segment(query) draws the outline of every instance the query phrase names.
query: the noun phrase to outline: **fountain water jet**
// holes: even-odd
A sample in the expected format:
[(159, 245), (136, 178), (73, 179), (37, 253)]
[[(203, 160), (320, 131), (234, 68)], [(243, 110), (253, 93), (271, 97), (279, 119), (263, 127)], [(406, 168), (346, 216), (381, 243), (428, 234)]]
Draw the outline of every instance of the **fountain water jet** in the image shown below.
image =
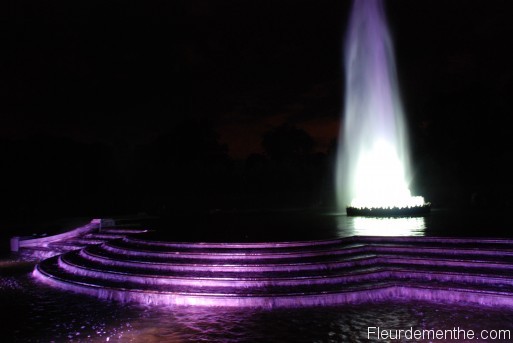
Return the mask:
[(409, 187), (410, 174), (407, 139), (402, 106), (400, 101), (392, 43), (386, 24), (383, 6), (381, 0), (355, 0), (353, 6), (346, 39), (345, 54), (346, 86), (345, 109), (345, 119), (341, 125), (337, 164), (337, 198), (339, 206), (343, 207), (350, 203), (347, 209), (349, 215), (378, 215), (401, 214), (407, 215), (428, 212), (431, 205), (419, 196), (412, 196)]

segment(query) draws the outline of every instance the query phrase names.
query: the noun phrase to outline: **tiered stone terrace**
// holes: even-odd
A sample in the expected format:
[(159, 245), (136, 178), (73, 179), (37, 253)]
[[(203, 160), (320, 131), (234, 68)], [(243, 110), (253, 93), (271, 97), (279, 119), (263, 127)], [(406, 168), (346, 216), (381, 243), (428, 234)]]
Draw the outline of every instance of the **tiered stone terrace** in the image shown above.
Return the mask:
[(479, 239), (420, 237), (355, 237), (317, 241), (269, 243), (176, 243), (144, 240), (138, 238), (125, 237), (90, 246), (47, 259), (38, 264), (33, 273), (36, 278), (55, 287), (108, 299), (167, 305), (241, 306), (272, 308), (326, 305), (396, 299), (474, 303), (493, 306), (513, 306), (513, 240), (499, 239)]

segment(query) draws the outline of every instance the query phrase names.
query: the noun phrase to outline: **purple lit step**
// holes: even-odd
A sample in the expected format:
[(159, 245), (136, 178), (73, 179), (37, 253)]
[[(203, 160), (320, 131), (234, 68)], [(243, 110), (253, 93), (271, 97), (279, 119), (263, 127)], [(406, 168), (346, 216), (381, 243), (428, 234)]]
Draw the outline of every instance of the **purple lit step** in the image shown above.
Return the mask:
[(381, 243), (386, 242), (399, 244), (402, 243), (416, 244), (421, 243), (429, 243), (449, 245), (462, 244), (473, 244), (482, 245), (491, 244), (501, 246), (506, 246), (513, 247), (513, 239), (501, 238), (486, 238), (488, 237), (470, 238), (439, 237), (419, 236), (396, 236), (398, 237), (390, 236), (353, 236), (351, 237), (343, 238), (351, 241), (366, 242), (374, 242)]
[(104, 244), (103, 249), (111, 252), (129, 255), (132, 256), (146, 256), (168, 258), (173, 257), (177, 259), (232, 260), (242, 260), (275, 259), (307, 257), (327, 256), (336, 252), (338, 255), (353, 254), (360, 251), (363, 252), (370, 252), (370, 249), (361, 250), (360, 248), (350, 248), (342, 250), (321, 251), (313, 252), (309, 251), (303, 252), (297, 252), (293, 253), (289, 252), (261, 253), (249, 251), (250, 252), (226, 253), (196, 252), (163, 251), (159, 252), (148, 250), (139, 250), (134, 248), (130, 249), (125, 247), (121, 247), (117, 243), (111, 244)]
[[(72, 250), (76, 250), (80, 249), (84, 247), (84, 244), (79, 243), (75, 242), (57, 242), (55, 243), (51, 243), (47, 245), (47, 248), (52, 249), (55, 251), (60, 251), (64, 252)], [(37, 247), (37, 249), (42, 249), (39, 247)]]
[[(362, 245), (371, 246), (390, 246), (397, 247), (408, 246), (406, 247), (418, 246), (426, 248), (433, 247), (437, 247), (442, 243), (445, 248), (454, 247), (459, 248), (480, 249), (485, 248), (489, 250), (513, 250), (513, 240), (503, 239), (490, 239), (458, 238), (454, 239), (431, 237), (418, 237), (418, 239), (412, 239), (412, 237), (377, 237), (357, 236), (337, 239), (318, 241), (304, 241), (299, 244), (294, 242), (252, 243), (235, 244), (231, 243), (172, 243), (149, 241), (128, 237), (117, 243), (121, 246), (143, 250), (170, 251), (190, 251), (197, 250), (217, 252), (242, 250), (247, 251), (264, 252), (276, 252), (297, 251), (298, 246), (302, 251), (331, 250), (344, 247), (349, 247)], [(150, 247), (153, 249), (147, 249), (143, 247)]]
[(293, 248), (316, 247), (320, 247), (328, 245), (336, 245), (345, 242), (350, 243), (350, 240), (342, 239), (315, 240), (311, 241), (272, 242), (248, 243), (222, 243), (190, 242), (172, 242), (148, 240), (139, 239), (131, 237), (126, 237), (123, 241), (130, 243), (148, 246), (157, 246), (169, 248), (191, 248), (198, 249), (196, 248), (207, 249), (270, 249)]
[(482, 246), (486, 245), (505, 246), (509, 248), (513, 248), (513, 239), (495, 238), (463, 238), (441, 237), (411, 236), (353, 236), (349, 237), (320, 240), (304, 241), (278, 242), (240, 243), (223, 243), (189, 242), (172, 242), (148, 240), (131, 237), (126, 237), (123, 241), (144, 245), (149, 245), (162, 246), (172, 248), (236, 248), (248, 249), (255, 248), (278, 248), (301, 247), (318, 247), (328, 245), (336, 245), (354, 243), (381, 243), (379, 244), (389, 243), (397, 245), (406, 244), (433, 244), (438, 245), (441, 243), (445, 245), (454, 245), (469, 244)]
[(100, 233), (92, 233), (90, 234), (84, 235), (83, 238), (87, 239), (104, 240), (102, 241), (107, 240), (120, 239), (125, 237), (124, 235), (120, 234)]
[(305, 279), (309, 277), (320, 277), (327, 278), (338, 275), (345, 274), (355, 271), (362, 271), (370, 268), (374, 269), (377, 264), (373, 258), (355, 261), (350, 261), (332, 268), (328, 268), (323, 264), (310, 265), (308, 270), (292, 268), (280, 265), (279, 266), (265, 265), (263, 269), (258, 266), (247, 266), (243, 265), (235, 266), (220, 266), (224, 268), (211, 268), (207, 265), (196, 269), (183, 269), (182, 267), (168, 266), (168, 268), (153, 268), (148, 265), (142, 265), (128, 266), (123, 263), (117, 265), (115, 260), (104, 264), (105, 260), (91, 260), (88, 255), (81, 252), (74, 252), (61, 257), (62, 260), (67, 263), (83, 269), (94, 269), (98, 271), (111, 272), (117, 272), (127, 274), (136, 274), (152, 276), (203, 278), (236, 279), (240, 280), (251, 279), (251, 280), (258, 279), (298, 278)]
[(193, 271), (134, 268), (118, 265), (95, 264), (83, 259), (74, 252), (60, 257), (60, 266), (70, 272), (87, 276), (95, 276), (101, 279), (117, 279), (121, 273), (127, 281), (160, 284), (205, 284), (204, 279), (211, 279), (212, 282), (206, 284), (215, 285), (222, 287), (237, 285), (241, 287), (256, 287), (278, 285), (286, 286), (325, 283), (345, 283), (372, 279), (401, 278), (459, 282), (472, 282), (496, 284), (512, 284), (509, 278), (510, 270), (483, 269), (477, 270), (469, 270), (462, 275), (460, 266), (441, 265), (429, 266), (425, 263), (420, 265), (409, 265), (405, 263), (398, 267), (389, 264), (387, 258), (373, 258), (366, 261), (364, 266), (357, 264), (347, 265), (336, 268), (326, 269), (323, 264), (318, 264), (316, 269), (305, 271), (289, 270), (285, 272), (273, 270), (265, 272), (252, 269), (244, 271), (244, 267), (229, 272), (206, 268)]
[(341, 254), (326, 253), (318, 254), (311, 254), (307, 251), (302, 253), (286, 254), (270, 254), (254, 253), (250, 249), (248, 252), (235, 255), (207, 252), (191, 254), (187, 253), (169, 252), (158, 252), (120, 248), (113, 244), (88, 247), (87, 251), (97, 255), (119, 260), (124, 260), (163, 263), (190, 264), (229, 264), (233, 265), (240, 264), (288, 264), (325, 262), (336, 261), (342, 261), (375, 255), (357, 250), (346, 250)]
[(510, 275), (513, 265), (501, 262), (465, 261), (461, 260), (409, 258), (389, 256), (369, 256), (333, 262), (315, 263), (263, 264), (186, 264), (158, 263), (134, 261), (123, 261), (102, 257), (89, 253), (89, 249), (85, 249), (79, 252), (82, 257), (92, 262), (105, 266), (105, 268), (115, 268), (120, 269), (131, 268), (135, 270), (142, 269), (156, 273), (164, 271), (170, 271), (192, 273), (208, 270), (212, 273), (219, 272), (230, 272), (233, 274), (244, 274), (271, 272), (276, 276), (280, 272), (286, 272), (290, 275), (295, 272), (299, 272), (303, 276), (309, 275), (334, 273), (337, 269), (353, 267), (366, 267), (372, 265), (382, 265), (391, 266), (397, 268), (415, 268), (420, 270), (424, 267), (434, 270), (443, 270), (442, 268), (451, 267), (453, 271), (458, 271), (465, 267), (466, 272), (478, 273), (482, 271), (490, 273)]
[[(106, 250), (101, 246), (94, 246), (86, 248), (85, 252), (101, 258), (147, 264), (155, 263), (157, 265), (167, 264), (179, 266), (190, 265), (210, 265), (214, 267), (219, 266), (236, 266), (240, 264), (262, 266), (270, 264), (273, 265), (299, 265), (303, 264), (307, 265), (321, 262), (328, 266), (332, 263), (345, 261), (373, 256), (377, 253), (366, 253), (359, 251), (354, 251), (354, 254), (350, 253), (342, 254), (325, 254), (321, 256), (294, 257), (266, 259), (265, 257), (256, 260), (240, 259), (234, 259), (226, 260), (222, 254), (220, 260), (216, 260), (211, 257), (204, 259), (200, 257), (196, 258), (184, 258), (175, 254), (168, 255), (140, 254), (137, 256), (131, 256), (124, 250), (115, 252)], [(490, 266), (497, 265), (513, 264), (513, 259), (501, 254), (496, 254), (478, 255), (474, 254), (456, 255), (452, 252), (446, 253), (447, 249), (443, 250), (442, 253), (434, 253), (433, 251), (421, 253), (417, 250), (411, 249), (407, 251), (380, 254), (381, 256), (398, 257), (396, 260), (398, 264), (405, 260), (418, 260), (418, 263), (439, 263), (435, 260), (451, 260), (454, 265), (464, 264), (470, 261), (483, 265), (490, 264)], [(500, 261), (496, 260), (499, 255)]]
[(49, 244), (54, 246), (61, 245), (67, 245), (65, 244), (79, 246), (94, 245), (101, 244), (105, 242), (105, 240), (94, 239), (90, 238), (78, 238), (76, 239), (71, 239), (61, 242), (57, 242)]
[(356, 270), (364, 270), (370, 267), (374, 268), (379, 265), (374, 258), (354, 261), (350, 261), (332, 268), (328, 268), (323, 264), (319, 264), (311, 265), (309, 270), (290, 268), (286, 266), (281, 266), (265, 265), (265, 270), (256, 266), (247, 266), (243, 265), (235, 266), (226, 266), (220, 269), (216, 268), (211, 268), (207, 265), (200, 269), (200, 268), (193, 270), (178, 268), (163, 268), (155, 269), (145, 265), (127, 266), (123, 264), (119, 264), (113, 263), (109, 264), (102, 260), (91, 260), (88, 255), (74, 252), (61, 257), (63, 261), (85, 268), (101, 270), (108, 272), (113, 271), (128, 274), (139, 274), (178, 277), (213, 278), (251, 279), (264, 278), (289, 278), (293, 277), (302, 278), (321, 276), (326, 277), (347, 273)]
[[(79, 283), (94, 287), (102, 287), (119, 288), (127, 292), (138, 291), (143, 291), (161, 293), (167, 292), (196, 295), (202, 294), (211, 295), (213, 294), (227, 296), (235, 295), (252, 296), (259, 296), (272, 294), (276, 296), (283, 295), (300, 295), (310, 293), (318, 293), (329, 292), (352, 289), (377, 284), (359, 281), (351, 283), (352, 285), (336, 283), (323, 283), (289, 286), (272, 285), (265, 287), (241, 287), (238, 285), (228, 285), (221, 287), (213, 283), (216, 279), (204, 279), (204, 284), (196, 283), (196, 287), (193, 287), (189, 284), (172, 284), (168, 285), (129, 281), (124, 278), (116, 278), (98, 279), (96, 275), (83, 275), (67, 271), (61, 267), (57, 257), (55, 257), (40, 264), (36, 269), (43, 274), (52, 275), (52, 277), (67, 280), (73, 283)], [(97, 273), (104, 275), (101, 271)]]
[(72, 229), (68, 231), (53, 235), (37, 237), (13, 237), (11, 240), (11, 247), (12, 251), (17, 252), (25, 259), (32, 260), (39, 260), (64, 253), (65, 252), (80, 249), (87, 246), (100, 244), (108, 240), (118, 239), (126, 237), (122, 233), (129, 233), (132, 235), (143, 233), (149, 231), (142, 229), (127, 229), (121, 228), (115, 233), (108, 233), (108, 230), (117, 230), (116, 227), (111, 226), (107, 228), (107, 232), (102, 233), (98, 233), (104, 224), (113, 225), (114, 221), (111, 219), (93, 219), (91, 222), (83, 226)]
[(223, 253), (228, 254), (247, 253), (249, 252), (257, 254), (272, 253), (289, 253), (310, 251), (327, 250), (343, 247), (353, 247), (361, 245), (352, 242), (336, 240), (323, 241), (318, 245), (315, 244), (316, 241), (305, 242), (299, 246), (293, 243), (259, 243), (255, 244), (251, 243), (242, 244), (204, 243), (189, 243), (185, 244), (179, 243), (172, 243), (168, 244), (164, 242), (146, 241), (138, 239), (125, 238), (114, 243), (118, 247), (123, 247), (132, 250), (139, 250), (161, 252), (166, 252), (193, 253), (197, 252), (206, 253)]
[(510, 292), (490, 291), (481, 291), (472, 289), (440, 287), (432, 287), (417, 284), (401, 285), (390, 283), (382, 283), (362, 286), (358, 289), (349, 289), (339, 292), (316, 294), (301, 294), (278, 296), (272, 294), (265, 296), (251, 296), (197, 294), (163, 293), (140, 290), (134, 291), (129, 291), (122, 289), (89, 284), (78, 280), (72, 281), (49, 275), (36, 267), (33, 274), (35, 278), (45, 283), (62, 289), (94, 296), (101, 298), (123, 302), (136, 302), (149, 304), (175, 306), (173, 305), (249, 307), (262, 307), (266, 308), (283, 307), (319, 306), (338, 304), (367, 302), (396, 299), (415, 300), (422, 300), (446, 303), (475, 303), (487, 306), (513, 306), (513, 299)]
[(171, 271), (200, 271), (208, 269), (215, 271), (248, 272), (257, 271), (255, 272), (278, 271), (295, 271), (324, 270), (328, 270), (336, 268), (354, 266), (356, 262), (361, 265), (365, 265), (375, 263), (373, 255), (364, 255), (344, 258), (340, 258), (336, 261), (329, 261), (321, 263), (304, 262), (268, 263), (245, 263), (241, 264), (235, 263), (225, 263), (213, 264), (208, 261), (202, 261), (202, 263), (176, 263), (176, 261), (169, 261), (165, 262), (152, 260), (128, 260), (112, 259), (113, 255), (100, 254), (97, 252), (93, 252), (89, 249), (85, 249), (80, 251), (81, 256), (90, 261), (108, 266), (116, 266), (136, 268), (141, 268), (158, 271), (166, 270)]
[(394, 265), (404, 265), (427, 266), (432, 268), (439, 267), (456, 267), (477, 270), (484, 269), (488, 270), (493, 269), (500, 270), (509, 273), (513, 270), (513, 261), (509, 262), (505, 262), (486, 259), (480, 259), (479, 256), (474, 256), (478, 259), (462, 259), (457, 256), (452, 255), (453, 258), (427, 257), (413, 257), (410, 255), (399, 255), (401, 254), (389, 255), (384, 254), (380, 256), (385, 260), (387, 264)]
[(289, 278), (279, 277), (229, 277), (221, 275), (208, 277), (193, 274), (188, 276), (174, 276), (157, 274), (135, 274), (117, 271), (110, 271), (88, 268), (74, 264), (70, 264), (69, 261), (59, 261), (59, 267), (72, 274), (94, 278), (98, 281), (103, 280), (114, 281), (122, 279), (125, 282), (156, 286), (168, 286), (173, 287), (167, 291), (175, 291), (175, 287), (199, 288), (209, 287), (213, 288), (222, 293), (220, 288), (236, 288), (243, 289), (249, 294), (257, 292), (257, 288), (265, 288), (265, 292), (270, 287), (283, 287), (287, 289), (303, 286), (310, 287), (328, 284), (333, 285), (340, 285), (359, 282), (367, 282), (373, 280), (383, 280), (390, 276), (387, 271), (379, 271), (371, 268), (346, 273), (342, 275), (301, 277), (297, 276)]
[(513, 250), (501, 249), (487, 250), (479, 247), (473, 248), (459, 248), (453, 247), (450, 249), (431, 246), (425, 247), (421, 245), (409, 246), (403, 245), (399, 246), (371, 244), (353, 244), (349, 246), (344, 246), (340, 248), (335, 247), (329, 250), (310, 250), (290, 252), (284, 252), (278, 251), (270, 253), (255, 252), (249, 248), (247, 251), (240, 250), (236, 253), (221, 253), (203, 252), (200, 250), (194, 252), (174, 251), (158, 251), (139, 249), (135, 247), (129, 247), (118, 241), (113, 241), (103, 245), (103, 249), (116, 253), (134, 256), (147, 256), (165, 258), (187, 259), (238, 260), (274, 259), (295, 258), (310, 258), (328, 256), (341, 256), (359, 253), (364, 254), (384, 254), (382, 253), (394, 254), (399, 253), (406, 254), (432, 256), (441, 255), (446, 256), (450, 255), (465, 256), (500, 256), (503, 258), (513, 259)]
[(33, 273), (35, 278), (51, 286), (74, 292), (91, 295), (100, 298), (125, 302), (135, 302), (147, 304), (175, 306), (212, 306), (235, 307), (265, 307), (263, 308), (310, 306), (357, 302), (391, 298), (390, 291), (393, 290), (393, 286), (388, 287), (384, 285), (380, 288), (375, 286), (374, 288), (362, 288), (358, 290), (349, 290), (343, 293), (336, 294), (325, 294), (295, 295), (278, 297), (273, 294), (259, 297), (249, 296), (202, 294), (160, 293), (161, 292), (139, 290), (133, 291), (104, 286), (99, 286), (78, 280), (69, 280), (49, 274), (37, 267)]
[[(163, 293), (170, 292), (175, 293), (197, 295), (201, 294), (212, 295), (220, 295), (231, 296), (235, 295), (254, 296), (263, 296), (267, 295), (280, 296), (294, 296), (306, 294), (344, 292), (363, 288), (374, 287), (385, 284), (397, 284), (397, 280), (385, 280), (387, 279), (376, 280), (370, 283), (366, 280), (358, 280), (344, 284), (333, 283), (329, 284), (298, 285), (293, 287), (271, 286), (264, 288), (257, 287), (249, 288), (236, 286), (230, 287), (220, 287), (213, 285), (207, 283), (201, 286), (191, 288), (189, 285), (156, 285), (148, 283), (139, 283), (128, 281), (122, 278), (107, 280), (99, 280), (89, 276), (85, 275), (70, 274), (66, 271), (59, 268), (57, 260), (54, 258), (39, 266), (38, 270), (44, 273), (52, 272), (53, 277), (60, 278), (65, 278), (71, 282), (84, 284), (94, 287), (98, 286), (112, 288), (120, 288), (125, 292), (140, 291)], [(432, 288), (436, 287), (465, 289), (478, 292), (495, 292), (513, 291), (513, 287), (509, 286), (481, 285), (473, 284), (471, 288), (463, 282), (452, 282), (454, 283), (440, 282), (427, 279), (425, 280), (401, 280), (400, 285), (412, 285)]]
[(140, 240), (123, 239), (88, 248), (44, 261), (33, 271), (36, 277), (59, 287), (106, 298), (167, 304), (198, 304), (216, 306), (304, 306), (316, 304), (331, 304), (399, 298), (450, 302), (454, 300), (487, 304), (510, 304), (513, 296), (513, 262), (511, 240), (486, 240), (482, 242), (464, 239), (411, 239), (355, 237), (348, 239), (325, 241), (318, 247), (314, 241), (299, 247), (281, 243), (271, 248), (263, 248), (264, 243), (253, 246), (221, 249), (215, 246), (189, 243), (184, 247), (179, 243), (163, 244), (152, 242), (143, 245)]
[(146, 233), (150, 230), (146, 229), (140, 229), (132, 228), (134, 229), (126, 228), (120, 228), (114, 227), (112, 228), (103, 228), (101, 229), (101, 233), (107, 234), (124, 235), (137, 234)]
[[(481, 269), (489, 270), (494, 269), (509, 273), (513, 267), (512, 263), (482, 261), (476, 260), (470, 260), (431, 258), (413, 258), (409, 256), (393, 255), (384, 255), (377, 257), (373, 255), (363, 255), (347, 256), (343, 259), (327, 260), (306, 263), (302, 262), (272, 263), (268, 260), (264, 263), (247, 263), (247, 261), (220, 261), (214, 265), (207, 260), (202, 264), (198, 263), (190, 264), (183, 263), (179, 264), (168, 261), (167, 263), (159, 261), (140, 261), (132, 259), (128, 261), (120, 261), (114, 256), (105, 255), (98, 246), (80, 251), (81, 257), (101, 264), (129, 268), (145, 268), (158, 271), (194, 271), (209, 270), (213, 271), (250, 272), (287, 272), (300, 271), (304, 272), (318, 270), (323, 273), (334, 273), (337, 268), (346, 268), (358, 266), (367, 266), (371, 264), (401, 265), (414, 265), (420, 268), (452, 268), (456, 270), (462, 267), (477, 273)], [(91, 249), (95, 252), (90, 253)], [(273, 262), (279, 261), (269, 260)]]
[(422, 254), (427, 256), (430, 255), (442, 255), (447, 256), (451, 255), (458, 256), (490, 256), (494, 257), (497, 256), (513, 258), (513, 250), (499, 249), (493, 249), (493, 250), (481, 248), (461, 248), (461, 249), (452, 247), (448, 249), (439, 247), (427, 247), (417, 246), (413, 247), (395, 246), (380, 246), (376, 245), (371, 247), (371, 250), (376, 253), (409, 253), (413, 255)]
[(94, 278), (100, 284), (102, 280), (115, 281), (121, 279), (125, 283), (143, 284), (147, 286), (154, 286), (158, 287), (167, 286), (174, 288), (160, 290), (175, 291), (174, 287), (181, 287), (186, 286), (190, 288), (205, 287), (215, 288), (218, 292), (222, 288), (226, 287), (230, 289), (234, 287), (244, 289), (247, 294), (257, 293), (256, 288), (265, 288), (266, 292), (271, 287), (282, 287), (288, 289), (300, 287), (310, 287), (324, 285), (348, 285), (373, 281), (394, 281), (401, 279), (412, 281), (434, 281), (442, 283), (475, 284), (483, 284), (497, 286), (502, 285), (513, 286), (513, 280), (504, 276), (497, 276), (442, 272), (407, 270), (398, 270), (390, 268), (370, 268), (348, 272), (344, 274), (325, 276), (316, 276), (304, 277), (296, 276), (288, 278), (282, 277), (227, 277), (222, 275), (207, 277), (197, 276), (193, 274), (188, 276), (176, 276), (149, 274), (137, 274), (88, 268), (59, 260), (59, 267), (71, 274)]

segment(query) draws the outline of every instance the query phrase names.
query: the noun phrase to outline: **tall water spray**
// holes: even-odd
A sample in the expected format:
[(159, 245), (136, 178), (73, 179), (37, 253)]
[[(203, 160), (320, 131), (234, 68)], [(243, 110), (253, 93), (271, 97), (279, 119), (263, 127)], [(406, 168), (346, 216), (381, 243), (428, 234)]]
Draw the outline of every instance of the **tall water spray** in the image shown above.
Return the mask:
[(345, 68), (346, 76), (345, 117), (341, 124), (337, 163), (337, 199), (340, 207), (350, 206), (357, 208), (381, 208), (422, 206), (424, 201), (423, 197), (412, 197), (409, 188), (410, 174), (407, 139), (403, 111), (399, 94), (393, 48), (386, 22), (382, 0), (355, 0), (353, 6), (345, 43)]

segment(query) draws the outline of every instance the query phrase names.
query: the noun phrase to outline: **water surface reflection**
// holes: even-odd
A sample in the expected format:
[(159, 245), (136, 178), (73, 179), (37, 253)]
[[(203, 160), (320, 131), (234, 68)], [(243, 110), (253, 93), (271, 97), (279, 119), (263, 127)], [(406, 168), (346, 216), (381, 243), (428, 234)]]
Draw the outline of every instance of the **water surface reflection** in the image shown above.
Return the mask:
[(475, 330), (508, 329), (513, 331), (513, 311), (509, 309), (482, 308), (473, 306), (445, 305), (416, 302), (381, 302), (340, 306), (266, 310), (262, 309), (146, 306), (111, 302), (72, 293), (59, 291), (35, 283), (29, 276), (24, 274), (18, 276), (0, 277), (0, 318), (3, 324), (2, 337), (5, 341), (36, 342), (182, 342), (268, 342), (369, 342), (366, 335), (368, 326), (376, 326), (392, 329), (410, 328), (423, 329), (451, 329), (455, 327)]
[(356, 217), (353, 220), (353, 230), (351, 235), (368, 236), (424, 236), (426, 225), (424, 217), (385, 218), (378, 218)]
[(390, 217), (386, 218), (372, 217), (352, 217), (344, 215), (335, 215), (338, 234), (341, 237), (345, 237), (357, 235), (360, 236), (424, 236), (426, 233), (426, 221), (425, 217)]

